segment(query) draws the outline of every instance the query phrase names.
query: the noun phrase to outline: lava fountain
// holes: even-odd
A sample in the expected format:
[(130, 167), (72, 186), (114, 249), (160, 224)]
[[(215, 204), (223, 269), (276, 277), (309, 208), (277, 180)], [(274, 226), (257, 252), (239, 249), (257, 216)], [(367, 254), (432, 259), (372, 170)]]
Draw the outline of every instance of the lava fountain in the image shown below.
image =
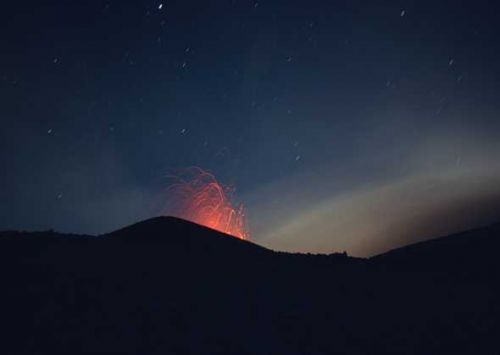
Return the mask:
[(242, 239), (248, 240), (250, 237), (247, 225), (245, 211), (243, 205), (233, 205), (232, 198), (234, 192), (234, 188), (223, 185), (217, 181), (214, 175), (199, 168), (198, 167), (186, 169), (181, 176), (174, 176), (175, 182), (167, 189), (172, 205), (168, 209), (168, 214), (176, 216), (230, 235)]

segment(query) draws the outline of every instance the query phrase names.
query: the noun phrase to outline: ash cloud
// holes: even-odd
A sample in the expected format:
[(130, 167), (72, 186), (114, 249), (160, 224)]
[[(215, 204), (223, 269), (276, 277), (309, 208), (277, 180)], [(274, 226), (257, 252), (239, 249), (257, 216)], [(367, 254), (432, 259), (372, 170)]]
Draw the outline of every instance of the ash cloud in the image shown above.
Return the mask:
[[(252, 204), (260, 200), (260, 209), (251, 209), (255, 228), (254, 232), (259, 242), (273, 249), (280, 250), (319, 253), (329, 253), (344, 250), (354, 256), (371, 256), (411, 243), (500, 221), (500, 165), (496, 157), (500, 152), (498, 142), (484, 135), (473, 135), (470, 131), (455, 132), (451, 134), (438, 134), (416, 145), (413, 151), (400, 163), (382, 162), (377, 169), (367, 170), (365, 174), (359, 174), (359, 168), (363, 166), (363, 160), (356, 166), (347, 167), (343, 170), (323, 167), (285, 181), (278, 182), (248, 196)], [(348, 171), (357, 171), (351, 175)]]

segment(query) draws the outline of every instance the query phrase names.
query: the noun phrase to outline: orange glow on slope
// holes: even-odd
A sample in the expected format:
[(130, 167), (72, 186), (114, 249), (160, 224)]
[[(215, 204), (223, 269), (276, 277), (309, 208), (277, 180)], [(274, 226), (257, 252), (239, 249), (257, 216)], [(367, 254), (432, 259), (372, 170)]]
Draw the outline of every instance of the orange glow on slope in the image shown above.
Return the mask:
[(199, 168), (191, 168), (186, 170), (186, 174), (181, 177), (176, 177), (177, 182), (173, 184), (168, 188), (169, 196), (173, 198), (173, 208), (172, 215), (185, 219), (236, 237), (242, 239), (248, 240), (250, 236), (247, 228), (245, 211), (243, 205), (234, 207), (230, 197), (235, 190), (219, 183), (214, 176), (214, 175)]

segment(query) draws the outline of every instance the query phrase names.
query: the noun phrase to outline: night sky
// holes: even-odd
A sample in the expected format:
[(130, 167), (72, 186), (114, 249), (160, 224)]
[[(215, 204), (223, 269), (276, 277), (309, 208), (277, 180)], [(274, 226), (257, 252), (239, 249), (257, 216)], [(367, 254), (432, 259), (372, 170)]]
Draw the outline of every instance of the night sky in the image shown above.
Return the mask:
[(2, 6), (0, 24), (0, 229), (42, 230), (51, 228), (66, 232), (99, 234), (158, 214), (167, 199), (168, 173), (195, 165), (214, 173), (222, 183), (236, 187), (236, 200), (246, 205), (253, 241), (275, 249), (309, 252), (347, 251), (355, 255), (370, 255), (407, 243), (500, 220), (500, 13), (493, 2), (467, 1), (244, 1), (21, 1)]

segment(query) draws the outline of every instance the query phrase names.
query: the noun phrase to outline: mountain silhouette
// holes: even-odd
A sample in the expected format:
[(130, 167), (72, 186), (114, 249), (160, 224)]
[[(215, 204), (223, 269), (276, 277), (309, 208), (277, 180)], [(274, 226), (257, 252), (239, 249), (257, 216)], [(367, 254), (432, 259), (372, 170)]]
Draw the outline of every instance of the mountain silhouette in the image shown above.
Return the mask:
[(475, 271), (482, 272), (487, 270), (491, 271), (498, 268), (500, 264), (497, 260), (500, 247), (500, 223), (489, 226), (442, 237), (396, 249), (375, 257), (371, 259), (378, 263), (390, 266), (412, 270), (445, 271)]
[(327, 255), (295, 254), (277, 252), (174, 217), (158, 217), (100, 236), (67, 235), (54, 232), (0, 232), (0, 273), (3, 287), (0, 299), (2, 333), (1, 354), (108, 353), (137, 354), (395, 354), (492, 354), (498, 352), (500, 301), (498, 248), (500, 233), (499, 224), (408, 246), (368, 259), (351, 258), (343, 253)]

